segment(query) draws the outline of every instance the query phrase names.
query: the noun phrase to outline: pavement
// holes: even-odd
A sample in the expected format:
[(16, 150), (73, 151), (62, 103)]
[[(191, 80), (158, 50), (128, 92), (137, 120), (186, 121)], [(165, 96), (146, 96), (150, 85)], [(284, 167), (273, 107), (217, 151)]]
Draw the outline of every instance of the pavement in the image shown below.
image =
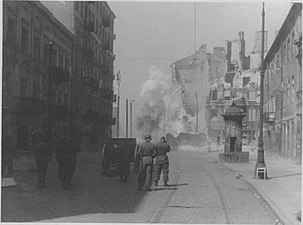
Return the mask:
[[(301, 224), (297, 217), (301, 210), (301, 205), (302, 181), (301, 177), (302, 173), (302, 165), (297, 164), (297, 162), (293, 160), (281, 157), (276, 154), (265, 151), (264, 155), (268, 178), (269, 179), (255, 179), (254, 174), (255, 167), (257, 160), (257, 148), (246, 146), (242, 151), (249, 151), (249, 163), (220, 163), (228, 169), (237, 174), (258, 192), (275, 212), (278, 214), (280, 224), (281, 222), (287, 225), (297, 225)], [(209, 154), (218, 160), (218, 154), (223, 152), (223, 149), (218, 149), (212, 146), (212, 150)]]
[[(11, 178), (2, 178), (2, 185), (7, 184), (2, 190), (2, 194), (7, 194), (2, 196), (2, 221), (19, 221), (28, 222), (33, 221), (56, 222), (60, 222), (64, 221), (63, 216), (67, 217), (65, 221), (87, 222), (93, 222), (100, 221), (100, 215), (102, 215), (103, 222), (118, 222), (125, 221), (134, 222), (139, 221), (150, 222), (145, 218), (152, 218), (158, 215), (156, 208), (160, 209), (159, 205), (153, 208), (147, 208), (152, 205), (145, 205), (144, 202), (159, 202), (165, 198), (167, 191), (155, 191), (159, 194), (154, 195), (153, 192), (140, 195), (136, 192), (136, 186), (137, 178), (133, 173), (127, 185), (122, 185), (118, 183), (116, 178), (101, 176), (100, 171), (96, 171), (96, 165), (101, 166), (98, 162), (98, 153), (93, 153), (84, 152), (79, 155), (76, 174), (74, 181), (77, 187), (74, 193), (81, 199), (81, 204), (76, 201), (72, 211), (70, 206), (65, 204), (75, 198), (70, 194), (65, 194), (60, 191), (60, 186), (57, 180), (57, 166), (54, 160), (51, 161), (48, 172), (47, 181), (49, 187), (45, 190), (36, 190), (36, 179), (35, 162), (32, 155), (23, 156), (18, 160), (14, 162), (14, 180)], [(301, 212), (302, 172), (302, 166), (298, 164), (294, 161), (265, 151), (265, 160), (268, 176), (266, 180), (254, 178), (254, 171), (257, 159), (257, 149), (246, 146), (242, 151), (249, 151), (250, 163), (222, 163), (223, 166), (232, 171), (256, 190), (276, 213), (279, 217), (279, 224), (292, 225), (301, 224), (297, 219), (298, 212)], [(218, 161), (218, 154), (224, 150), (212, 146), (210, 156)], [(55, 192), (56, 200), (60, 200), (60, 204), (67, 207), (57, 209), (57, 203), (53, 201)], [(42, 209), (39, 202), (42, 199), (49, 203)], [(114, 202), (112, 206), (108, 205), (100, 207), (101, 202)], [(121, 198), (126, 192), (129, 197), (128, 199)], [(10, 206), (5, 207), (7, 201), (10, 201)], [(84, 214), (89, 215), (89, 217), (84, 217)], [(91, 177), (86, 175), (91, 173)], [(86, 193), (87, 189), (91, 192)], [(49, 212), (46, 216), (45, 211)], [(97, 194), (101, 192), (103, 195)], [(17, 198), (20, 194), (21, 198)], [(96, 161), (96, 163), (90, 163)]]

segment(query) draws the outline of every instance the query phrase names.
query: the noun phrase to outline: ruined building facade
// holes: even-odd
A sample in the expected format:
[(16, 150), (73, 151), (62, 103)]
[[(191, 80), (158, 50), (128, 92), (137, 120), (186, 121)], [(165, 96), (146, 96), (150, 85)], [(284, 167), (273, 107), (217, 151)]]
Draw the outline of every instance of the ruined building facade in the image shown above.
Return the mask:
[(213, 80), (210, 85), (208, 98), (206, 100), (206, 113), (207, 129), (208, 135), (212, 142), (222, 146), (225, 134), (224, 127), (224, 120), (222, 116), (225, 112), (226, 108), (230, 106), (233, 101), (240, 101), (245, 102), (246, 107), (245, 108), (246, 115), (243, 120), (242, 126), (243, 132), (243, 144), (248, 144), (257, 139), (259, 119), (259, 98), (260, 68), (255, 67), (256, 61), (251, 59), (260, 57), (260, 51), (256, 51), (258, 42), (256, 41), (255, 51), (249, 56), (245, 56), (245, 41), (243, 32), (239, 32), (239, 39), (231, 41), (226, 41), (226, 64), (224, 74), (222, 78)]
[(212, 53), (207, 53), (206, 45), (202, 45), (198, 51), (194, 54), (177, 61), (171, 65), (174, 79), (182, 86), (182, 106), (185, 111), (185, 115), (183, 119), (187, 126), (185, 131), (188, 132), (202, 133), (206, 132), (205, 109), (205, 100), (208, 94), (208, 88), (211, 81), (224, 76), (225, 66), (225, 49), (220, 47), (215, 47)]
[(302, 54), (301, 50), (302, 40), (302, 3), (294, 3), (290, 11), (276, 37), (265, 58), (264, 64), (266, 71), (264, 81), (264, 130), (265, 128), (264, 137), (265, 149), (271, 151), (276, 152), (285, 157), (294, 158), (301, 162), (302, 148), (302, 61)]

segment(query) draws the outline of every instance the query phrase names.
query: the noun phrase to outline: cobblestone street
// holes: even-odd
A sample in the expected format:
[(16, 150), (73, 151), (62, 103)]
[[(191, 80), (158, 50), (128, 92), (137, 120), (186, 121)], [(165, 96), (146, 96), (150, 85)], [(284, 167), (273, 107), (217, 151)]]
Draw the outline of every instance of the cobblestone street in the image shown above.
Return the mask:
[[(153, 215), (162, 201), (169, 189), (159, 188), (160, 191), (147, 193), (137, 191), (137, 177), (132, 168), (130, 177), (127, 183), (118, 183), (118, 177), (108, 177), (101, 175), (100, 162), (100, 154), (93, 152), (83, 152), (78, 154), (76, 171), (73, 181), (75, 188), (71, 191), (66, 191), (62, 190), (57, 176), (57, 165), (54, 159), (51, 160), (48, 170), (46, 181), (48, 186), (44, 189), (36, 189), (36, 173), (34, 168), (35, 164), (31, 162), (26, 170), (18, 170), (14, 173), (14, 177), (18, 185), (14, 187), (2, 188), (2, 222), (30, 222), (34, 221), (69, 222), (147, 222)], [(145, 203), (153, 202), (152, 205)]]

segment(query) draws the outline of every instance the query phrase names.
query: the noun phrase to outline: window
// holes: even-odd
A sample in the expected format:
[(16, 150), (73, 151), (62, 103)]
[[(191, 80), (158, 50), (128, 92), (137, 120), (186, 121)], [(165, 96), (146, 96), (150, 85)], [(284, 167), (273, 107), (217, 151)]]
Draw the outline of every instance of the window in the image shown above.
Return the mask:
[(65, 57), (65, 68), (68, 69), (69, 69), (70, 65), (70, 58), (68, 54), (66, 54)]
[(255, 109), (251, 109), (250, 107), (249, 112), (249, 121), (256, 121), (256, 110)]
[(270, 65), (270, 75), (269, 80), (272, 80), (274, 76), (275, 67), (275, 63), (273, 62), (271, 62)]
[(290, 38), (288, 38), (287, 41), (287, 60), (289, 61), (290, 60), (291, 48)]
[(75, 1), (74, 5), (75, 11), (79, 12), (79, 2), (77, 1)]
[(59, 50), (59, 61), (58, 66), (62, 68), (63, 68), (64, 60), (63, 52)]
[(296, 49), (294, 42), (295, 44), (295, 37), (294, 32), (293, 30), (291, 39), (292, 49), (292, 54), (295, 55), (296, 54), (295, 51), (295, 47)]
[(39, 58), (40, 58), (40, 44), (41, 40), (40, 35), (36, 34), (34, 36), (34, 57)]
[(275, 55), (276, 69), (280, 69), (281, 63), (280, 53), (276, 53)]
[(252, 101), (256, 100), (256, 91), (249, 91), (249, 96), (248, 97), (250, 101)]
[(16, 44), (16, 23), (14, 19), (9, 18), (8, 20), (7, 29), (7, 41), (10, 46), (15, 46)]
[(25, 53), (28, 53), (29, 32), (27, 28), (27, 26), (26, 28), (23, 24), (22, 26), (21, 33), (21, 51)]
[(33, 84), (32, 82), (33, 87), (32, 94), (33, 98), (40, 98), (40, 72), (38, 67), (34, 67), (33, 72)]
[(20, 95), (21, 97), (25, 97), (26, 95), (26, 79), (25, 78), (21, 78), (20, 81)]
[(287, 51), (286, 44), (284, 44), (283, 47), (283, 65), (285, 66), (286, 65), (287, 55)]

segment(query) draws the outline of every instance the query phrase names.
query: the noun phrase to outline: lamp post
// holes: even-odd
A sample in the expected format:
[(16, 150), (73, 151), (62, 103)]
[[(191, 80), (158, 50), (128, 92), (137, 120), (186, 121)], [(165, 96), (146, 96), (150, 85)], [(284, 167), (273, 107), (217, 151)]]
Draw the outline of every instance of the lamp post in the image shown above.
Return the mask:
[(47, 104), (47, 133), (49, 144), (52, 145), (53, 141), (53, 105), (52, 90), (53, 86), (52, 66), (52, 56), (53, 42), (50, 40), (48, 44), (49, 50), (49, 66), (48, 81), (48, 85)]
[(261, 52), (261, 63), (260, 82), (260, 126), (258, 144), (258, 151), (257, 162), (255, 166), (255, 170), (254, 177), (258, 179), (259, 177), (260, 179), (260, 175), (257, 171), (261, 168), (264, 169), (263, 172), (263, 178), (267, 179), (267, 174), (264, 155), (264, 150), (263, 145), (264, 147), (263, 138), (263, 115), (264, 95), (264, 31), (265, 17), (264, 4), (263, 2), (262, 19), (262, 33)]
[(198, 101), (198, 94), (196, 91), (195, 95), (196, 99), (196, 133), (198, 133), (198, 114), (199, 116), (198, 112), (199, 114)]
[(132, 138), (132, 133), (133, 119), (132, 121), (133, 115), (133, 102), (135, 102), (135, 100), (131, 100), (130, 103), (130, 138)]
[(120, 71), (118, 71), (116, 80), (117, 84), (118, 91), (117, 100), (117, 113), (116, 124), (117, 122), (116, 129), (116, 137), (119, 138), (119, 112), (120, 108), (119, 110), (120, 100), (120, 90), (121, 76)]
[(126, 138), (128, 138), (128, 99), (126, 99)]

